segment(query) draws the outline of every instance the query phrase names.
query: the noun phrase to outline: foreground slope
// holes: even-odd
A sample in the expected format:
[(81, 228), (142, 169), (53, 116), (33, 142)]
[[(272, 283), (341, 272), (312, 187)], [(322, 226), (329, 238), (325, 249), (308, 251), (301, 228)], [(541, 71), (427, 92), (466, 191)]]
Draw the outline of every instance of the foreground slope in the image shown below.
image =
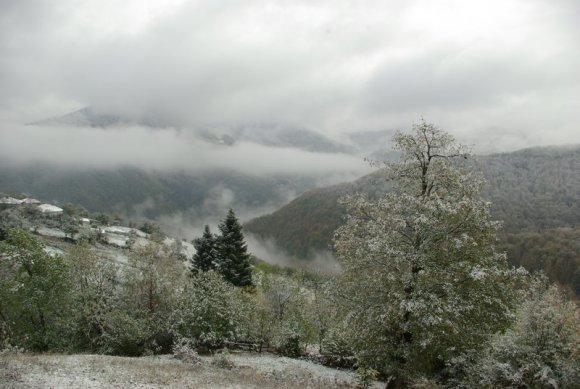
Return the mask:
[[(353, 373), (325, 367), (306, 361), (271, 355), (235, 354), (228, 357), (229, 366), (220, 363), (219, 357), (203, 357), (200, 363), (194, 364), (180, 361), (169, 355), (134, 358), (99, 355), (32, 355), (28, 354), (0, 355), (0, 388), (22, 389), (27, 388), (124, 388), (132, 387), (145, 388), (294, 388), (353, 388), (356, 383)], [(376, 383), (374, 387), (383, 387)]]

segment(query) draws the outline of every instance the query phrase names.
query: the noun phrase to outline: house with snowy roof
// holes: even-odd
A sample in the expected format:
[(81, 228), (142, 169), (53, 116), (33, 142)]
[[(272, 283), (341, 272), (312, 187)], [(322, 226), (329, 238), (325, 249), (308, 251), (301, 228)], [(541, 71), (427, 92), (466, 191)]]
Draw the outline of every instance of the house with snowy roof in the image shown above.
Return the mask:
[(40, 212), (44, 214), (51, 215), (59, 215), (63, 213), (63, 209), (59, 207), (49, 204), (42, 204), (37, 207)]
[(1, 198), (0, 199), (0, 204), (7, 204), (14, 205), (18, 205), (22, 203), (22, 200), (17, 199), (12, 197), (6, 196)]

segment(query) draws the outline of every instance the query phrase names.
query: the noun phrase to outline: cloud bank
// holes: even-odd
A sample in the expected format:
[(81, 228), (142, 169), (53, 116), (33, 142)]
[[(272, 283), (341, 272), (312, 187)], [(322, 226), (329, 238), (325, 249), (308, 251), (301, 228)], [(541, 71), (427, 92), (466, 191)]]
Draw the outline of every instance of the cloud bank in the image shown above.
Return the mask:
[(144, 127), (130, 127), (110, 129), (92, 128), (50, 127), (13, 125), (8, 128), (2, 127), (3, 136), (0, 145), (0, 159), (7, 163), (24, 164), (30, 162), (48, 163), (79, 168), (115, 168), (125, 166), (133, 166), (149, 170), (182, 170), (188, 172), (204, 172), (220, 170), (230, 170), (257, 176), (282, 175), (308, 175), (312, 176), (325, 175), (331, 183), (333, 175), (352, 178), (370, 171), (369, 167), (359, 158), (344, 154), (315, 153), (293, 148), (272, 147), (246, 142), (242, 142), (229, 146), (207, 142), (189, 133), (172, 129), (156, 130)]
[[(0, 121), (24, 123), (55, 116), (89, 105), (114, 114), (137, 117), (150, 116), (176, 122), (292, 122), (333, 135), (364, 130), (407, 128), (421, 116), (437, 123), (460, 138), (500, 150), (550, 143), (580, 142), (580, 71), (580, 6), (574, 0), (398, 1), (250, 1), (234, 2), (161, 0), (116, 2), (111, 0), (1, 2), (0, 6)], [(11, 129), (3, 128), (1, 135), (3, 139)], [(489, 135), (497, 134), (491, 143)]]

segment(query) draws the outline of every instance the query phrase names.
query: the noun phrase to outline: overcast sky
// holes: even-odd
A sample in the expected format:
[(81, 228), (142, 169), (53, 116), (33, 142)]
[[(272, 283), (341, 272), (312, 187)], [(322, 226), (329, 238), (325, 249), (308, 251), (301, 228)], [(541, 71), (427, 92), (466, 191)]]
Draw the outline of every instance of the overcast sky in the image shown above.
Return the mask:
[(13, 123), (25, 123), (62, 114), (90, 105), (105, 112), (133, 116), (154, 115), (186, 122), (282, 122), (302, 125), (333, 136), (351, 132), (409, 127), (422, 116), (483, 151), (506, 150), (541, 144), (580, 143), (580, 0), (450, 0), (434, 1), (396, 0), (392, 1), (294, 0), (265, 1), (93, 0), (0, 0), (0, 129), (2, 137), (18, 129)]

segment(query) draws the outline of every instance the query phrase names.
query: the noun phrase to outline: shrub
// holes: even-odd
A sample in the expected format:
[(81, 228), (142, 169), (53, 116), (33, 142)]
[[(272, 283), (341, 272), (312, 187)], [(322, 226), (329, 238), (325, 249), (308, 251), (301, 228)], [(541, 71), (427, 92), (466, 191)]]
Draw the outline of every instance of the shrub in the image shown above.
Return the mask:
[(201, 360), (195, 348), (194, 342), (187, 338), (182, 338), (177, 340), (174, 344), (172, 348), (172, 353), (175, 358), (188, 363), (197, 364), (201, 363)]
[(228, 349), (224, 349), (219, 353), (215, 355), (213, 361), (212, 359), (212, 364), (218, 367), (226, 369), (232, 369), (234, 366), (233, 360), (232, 362), (229, 356), (230, 356)]
[(348, 341), (348, 335), (342, 327), (338, 326), (331, 329), (330, 331), (323, 341), (322, 354), (324, 358), (323, 363), (328, 366), (344, 368), (351, 368), (355, 366), (357, 362), (354, 351), (351, 345)]
[(378, 371), (371, 368), (360, 367), (356, 370), (355, 374), (357, 382), (357, 387), (362, 389), (366, 389), (370, 387), (374, 380), (376, 380), (379, 374)]
[(297, 332), (290, 330), (284, 330), (282, 336), (282, 343), (279, 349), (280, 353), (285, 356), (294, 358), (299, 357), (302, 353), (300, 341), (300, 336)]
[(575, 387), (580, 381), (580, 323), (575, 316), (575, 304), (565, 299), (563, 293), (555, 286), (536, 288), (520, 308), (516, 322), (508, 331), (495, 337), (490, 343), (490, 347), (470, 371), (467, 383), (474, 386), (507, 387), (539, 387)]

